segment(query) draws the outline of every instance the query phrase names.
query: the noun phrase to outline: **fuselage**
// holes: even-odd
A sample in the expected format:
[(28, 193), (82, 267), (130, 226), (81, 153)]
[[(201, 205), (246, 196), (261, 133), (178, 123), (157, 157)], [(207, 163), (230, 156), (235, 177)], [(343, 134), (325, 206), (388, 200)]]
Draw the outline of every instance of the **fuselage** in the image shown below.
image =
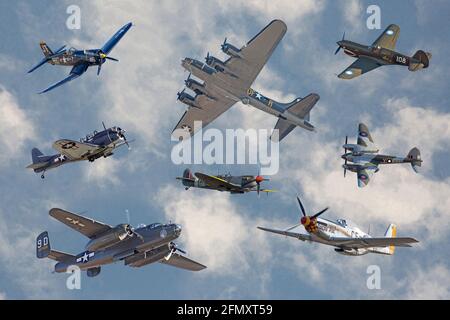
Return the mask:
[[(94, 131), (92, 134), (88, 135), (84, 138), (80, 139), (80, 142), (91, 144), (99, 147), (96, 153), (90, 155), (88, 160), (94, 160), (103, 156), (106, 157), (112, 155), (112, 151), (119, 145), (124, 142), (124, 135), (125, 131), (119, 127), (114, 127), (98, 132)], [(53, 169), (67, 163), (84, 160), (87, 159), (71, 159), (59, 153), (51, 156), (43, 157), (41, 162), (35, 165), (34, 172), (38, 173)]]
[(86, 63), (91, 66), (102, 64), (107, 60), (101, 53), (100, 49), (78, 50), (74, 48), (69, 48), (71, 49), (61, 51), (61, 52), (54, 55), (48, 62), (53, 65), (72, 66), (82, 63)]
[(171, 250), (170, 245), (172, 241), (178, 238), (181, 232), (181, 227), (176, 224), (161, 224), (157, 223), (135, 229), (134, 232), (141, 236), (130, 235), (115, 244), (100, 250), (92, 251), (87, 250), (77, 255), (72, 259), (60, 262), (55, 265), (55, 272), (65, 272), (71, 266), (76, 266), (82, 270), (85, 270), (120, 261), (124, 261), (126, 265), (132, 265), (137, 262), (146, 264), (159, 261), (169, 254)]
[(342, 159), (346, 160), (354, 164), (344, 164), (344, 168), (345, 168), (353, 172), (357, 172), (358, 168), (365, 167), (377, 167), (383, 164), (389, 164), (412, 163), (411, 159), (400, 157), (370, 153), (359, 152), (357, 153), (353, 152), (349, 152), (342, 155)]
[(223, 192), (240, 193), (244, 193), (257, 190), (257, 186), (256, 177), (251, 175), (243, 176), (218, 175), (216, 177), (234, 185), (240, 186), (240, 189), (233, 189), (231, 190), (225, 186), (222, 188), (218, 188), (212, 187), (207, 184), (202, 180), (195, 177), (194, 181), (183, 180), (183, 184), (186, 188), (190, 188), (190, 187), (207, 189), (220, 191)]
[(371, 238), (371, 236), (363, 231), (359, 228), (342, 219), (335, 220), (337, 222), (321, 218), (317, 218), (317, 228), (315, 232), (308, 232), (310, 235), (312, 240), (319, 243), (335, 247), (336, 252), (346, 255), (357, 256), (364, 255), (368, 253), (376, 253), (385, 254), (382, 248), (375, 247), (371, 248), (347, 248), (339, 245), (339, 242), (334, 238)]
[(360, 56), (368, 57), (376, 61), (380, 65), (396, 65), (409, 66), (411, 62), (416, 63), (420, 63), (420, 61), (408, 56), (389, 49), (383, 48), (379, 46), (372, 46), (362, 45), (358, 43), (347, 40), (343, 40), (336, 43), (345, 51), (343, 52), (352, 57), (362, 57)]
[(214, 68), (198, 60), (190, 58), (186, 58), (182, 60), (182, 66), (198, 78), (206, 82), (202, 88), (195, 88), (199, 94), (201, 90), (207, 95), (214, 96), (214, 91), (225, 97), (235, 102), (241, 102), (245, 105), (249, 105), (275, 116), (283, 119), (295, 125), (313, 132), (314, 128), (307, 119), (303, 119), (286, 110), (291, 104), (280, 103), (263, 95), (252, 88), (247, 88), (245, 83), (240, 81), (233, 73), (233, 70), (229, 70), (218, 67)]

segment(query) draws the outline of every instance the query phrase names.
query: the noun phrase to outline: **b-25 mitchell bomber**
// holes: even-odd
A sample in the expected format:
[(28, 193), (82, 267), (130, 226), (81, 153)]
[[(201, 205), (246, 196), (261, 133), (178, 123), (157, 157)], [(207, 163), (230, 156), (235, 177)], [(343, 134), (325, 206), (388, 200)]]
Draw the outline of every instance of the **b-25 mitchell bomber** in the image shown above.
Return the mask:
[(49, 215), (71, 228), (79, 232), (91, 240), (85, 245), (85, 251), (77, 255), (73, 255), (51, 249), (48, 232), (41, 233), (36, 240), (36, 253), (38, 258), (48, 258), (58, 261), (53, 270), (58, 273), (66, 272), (72, 266), (78, 266), (82, 271), (86, 270), (89, 277), (97, 276), (100, 272), (103, 265), (123, 261), (125, 266), (140, 267), (157, 262), (192, 271), (199, 271), (207, 267), (186, 257), (184, 251), (178, 248), (173, 241), (181, 235), (181, 226), (174, 224), (165, 224), (155, 223), (135, 229), (128, 224), (120, 224), (114, 227), (92, 219), (60, 209), (55, 208), (50, 210)]
[(394, 51), (400, 31), (399, 25), (391, 24), (384, 31), (376, 40), (372, 45), (368, 46), (353, 42), (345, 39), (345, 32), (341, 41), (337, 41), (338, 47), (335, 53), (336, 55), (342, 48), (347, 55), (358, 59), (338, 76), (340, 79), (352, 79), (377, 68), (384, 65), (393, 65), (408, 66), (409, 71), (416, 71), (424, 68), (428, 68), (430, 60), (432, 56), (430, 53), (419, 50), (411, 57)]
[(26, 167), (32, 169), (37, 173), (42, 173), (41, 178), (45, 178), (45, 172), (49, 170), (60, 166), (67, 163), (85, 160), (92, 162), (101, 157), (107, 158), (112, 155), (115, 149), (125, 144), (129, 147), (129, 144), (125, 136), (125, 131), (119, 127), (106, 128), (103, 122), (104, 131), (99, 132), (95, 131), (91, 134), (86, 136), (85, 138), (81, 138), (79, 142), (74, 140), (62, 139), (53, 143), (53, 148), (57, 150), (60, 153), (46, 157), (39, 149), (35, 148), (32, 149), (32, 160), (34, 162)]
[(232, 194), (242, 194), (250, 192), (257, 192), (258, 196), (262, 192), (266, 192), (267, 194), (275, 190), (261, 189), (261, 183), (270, 180), (263, 177), (259, 174), (256, 176), (249, 175), (243, 176), (221, 175), (213, 176), (198, 172), (193, 175), (190, 169), (185, 169), (182, 177), (178, 177), (175, 179), (181, 180), (187, 191), (190, 187), (214, 190), (225, 192), (229, 192)]
[[(348, 144), (348, 137), (346, 137), (345, 143), (343, 146), (345, 153), (342, 157), (345, 161), (343, 166), (344, 170), (344, 178), (347, 170), (357, 173), (358, 185), (361, 188), (366, 186), (369, 182), (372, 175), (379, 171), (379, 165), (384, 164), (390, 164), (409, 163), (415, 172), (417, 172), (422, 163), (420, 152), (418, 148), (412, 148), (406, 157), (400, 157), (378, 154), (379, 150), (377, 146), (374, 143), (370, 133), (366, 125), (360, 122), (358, 130), (357, 144)], [(352, 162), (352, 164), (348, 164), (348, 162)]]
[[(396, 247), (411, 247), (410, 244), (419, 242), (414, 238), (396, 237), (397, 230), (395, 225), (390, 224), (384, 236), (385, 237), (372, 237), (366, 233), (349, 221), (341, 219), (333, 221), (318, 217), (329, 209), (327, 208), (311, 216), (307, 215), (303, 206), (299, 198), (297, 198), (302, 214), (302, 216), (299, 223), (284, 230), (274, 229), (259, 227), (258, 228), (264, 231), (291, 237), (304, 241), (315, 242), (335, 247), (336, 252), (344, 255), (353, 256), (359, 256), (371, 253), (393, 255)], [(306, 233), (301, 230), (301, 225), (306, 231)]]
[(73, 66), (68, 77), (61, 81), (40, 92), (40, 94), (45, 93), (68, 82), (77, 78), (87, 71), (90, 66), (97, 66), (97, 75), (99, 75), (103, 64), (108, 60), (118, 62), (118, 59), (107, 56), (132, 26), (132, 23), (130, 22), (117, 31), (110, 40), (107, 41), (101, 49), (79, 50), (73, 48), (67, 49), (63, 46), (54, 52), (50, 48), (44, 41), (39, 44), (45, 57), (27, 73), (30, 73), (47, 63), (54, 65)]
[[(313, 132), (315, 127), (310, 123), (310, 112), (319, 99), (319, 95), (313, 93), (303, 98), (298, 98), (290, 103), (280, 103), (264, 96), (250, 87), (287, 31), (287, 26), (283, 21), (274, 20), (244, 46), (240, 49), (228, 43), (226, 38), (221, 47), (222, 51), (231, 58), (224, 62), (208, 54), (206, 58), (206, 64), (191, 58), (184, 58), (181, 65), (193, 75), (204, 82), (200, 83), (189, 76), (185, 83), (186, 87), (196, 93), (195, 97), (183, 91), (178, 93), (178, 100), (189, 106), (174, 130), (182, 129), (181, 134), (177, 131), (178, 139), (194, 135), (197, 131), (206, 126), (238, 102), (249, 105), (280, 118), (274, 128), (279, 130), (279, 142), (297, 126)], [(201, 126), (194, 126), (194, 122), (201, 122)]]

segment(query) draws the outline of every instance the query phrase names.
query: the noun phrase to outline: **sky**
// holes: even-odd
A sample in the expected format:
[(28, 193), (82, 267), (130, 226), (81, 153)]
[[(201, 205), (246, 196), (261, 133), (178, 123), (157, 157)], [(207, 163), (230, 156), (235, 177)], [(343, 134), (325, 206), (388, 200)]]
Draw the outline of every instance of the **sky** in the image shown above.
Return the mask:
[[(2, 36), (0, 55), (0, 182), (0, 299), (403, 299), (450, 299), (450, 212), (450, 168), (449, 56), (450, 46), (448, 39), (450, 4), (446, 1), (358, 1), (288, 1), (225, 0), (203, 1), (14, 1), (0, 0), (0, 28)], [(283, 103), (315, 91), (322, 97), (311, 113), (311, 122), (318, 128), (315, 134), (296, 128), (280, 145), (280, 171), (271, 177), (270, 186), (280, 192), (259, 198), (254, 194), (234, 195), (204, 190), (185, 190), (174, 177), (181, 175), (186, 166), (173, 164), (170, 155), (174, 144), (169, 135), (186, 108), (175, 99), (187, 75), (179, 64), (183, 57), (204, 58), (208, 52), (224, 60), (220, 45), (225, 37), (237, 47), (242, 46), (273, 19), (282, 19), (289, 27), (286, 35), (253, 85), (260, 92)], [(47, 213), (53, 206), (80, 213), (111, 225), (127, 222), (127, 211), (132, 225), (172, 221), (184, 226), (178, 243), (194, 259), (208, 266), (204, 271), (193, 273), (159, 264), (153, 264), (137, 269), (125, 267), (120, 263), (103, 267), (100, 275), (94, 278), (82, 277), (81, 290), (67, 290), (66, 285), (67, 274), (52, 274), (54, 261), (35, 258), (35, 238), (43, 230), (49, 231), (52, 248), (71, 253), (82, 252), (87, 239), (50, 217)], [(324, 217), (330, 219), (345, 218), (381, 237), (390, 223), (398, 224), (398, 235), (414, 237), (421, 242), (413, 248), (398, 248), (394, 256), (372, 255), (350, 257), (339, 255), (330, 247), (306, 243), (258, 231), (257, 226), (284, 228), (297, 223), (300, 215), (295, 198), (300, 194), (308, 211), (315, 212), (330, 206)], [(433, 54), (429, 68), (414, 73), (397, 66), (380, 68), (351, 81), (340, 80), (335, 76), (354, 61), (343, 53), (332, 55), (344, 31), (347, 39), (370, 45), (390, 23), (399, 24), (401, 31), (396, 50), (411, 55), (420, 48)], [(25, 168), (31, 161), (31, 148), (37, 147), (47, 154), (52, 153), (51, 143), (61, 138), (76, 139), (101, 128), (102, 120), (109, 126), (118, 125), (127, 130), (127, 137), (135, 140), (130, 151), (123, 148), (107, 159), (72, 164), (47, 172), (45, 180)], [(382, 152), (402, 156), (415, 146), (420, 148), (424, 162), (420, 174), (415, 174), (408, 165), (382, 167), (368, 187), (358, 190), (354, 174), (343, 175), (341, 154), (345, 136), (354, 139), (359, 121), (365, 121)], [(98, 78), (94, 67), (80, 78), (45, 95), (36, 93), (68, 75), (70, 68), (46, 65), (31, 74), (25, 73), (43, 57), (38, 44), (44, 39), (53, 50), (65, 44), (83, 49), (100, 47), (116, 30), (129, 21), (133, 21), (133, 27), (110, 54), (121, 61), (105, 63)], [(209, 126), (223, 130), (230, 128), (271, 129), (277, 119), (261, 111), (239, 103)], [(194, 165), (191, 170), (209, 173), (257, 174), (258, 165)], [(381, 30), (368, 30), (366, 7), (375, 3), (381, 8)], [(72, 4), (81, 8), (81, 29), (72, 31), (66, 27), (67, 9)], [(367, 286), (367, 268), (374, 265), (381, 269), (381, 289), (371, 290)]]

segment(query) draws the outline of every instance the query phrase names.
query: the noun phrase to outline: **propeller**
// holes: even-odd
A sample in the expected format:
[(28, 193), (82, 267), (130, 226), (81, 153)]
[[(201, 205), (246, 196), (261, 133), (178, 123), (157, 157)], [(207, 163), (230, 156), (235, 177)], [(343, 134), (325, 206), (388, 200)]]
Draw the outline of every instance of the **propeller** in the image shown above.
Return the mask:
[(178, 96), (177, 100), (181, 100), (181, 97), (184, 93), (186, 89), (185, 87), (181, 92), (179, 92), (181, 91), (177, 92), (177, 98)]
[(207, 56), (205, 58), (205, 62), (209, 65), (211, 61), (212, 56), (211, 56), (209, 52), (207, 52)]
[(191, 74), (190, 72), (186, 80), (185, 79), (185, 84), (187, 87), (191, 78)]
[[(334, 54), (336, 55), (339, 51), (340, 51), (341, 47), (338, 42), (338, 47)], [(346, 40), (345, 39), (345, 31), (343, 34), (342, 41)]]
[(172, 254), (178, 251), (184, 254), (187, 254), (187, 252), (183, 250), (178, 248), (176, 244), (173, 242), (172, 241), (169, 245), (170, 253), (163, 258), (167, 261), (171, 258)]
[[(328, 207), (320, 211), (312, 216), (308, 216), (301, 201), (299, 197), (297, 197), (297, 200), (301, 210), (302, 214), (302, 218), (300, 219), (300, 223), (299, 223), (292, 227), (291, 227), (285, 231), (287, 231), (291, 230), (301, 225), (303, 225), (308, 232), (310, 232), (308, 229), (314, 229), (315, 223), (318, 217), (328, 210), (329, 209)], [(311, 227), (312, 224), (312, 228)]]
[(223, 44), (221, 45), (221, 49), (224, 51), (226, 47), (227, 43), (227, 38), (225, 38)]
[[(345, 140), (344, 149), (345, 152), (344, 153), (346, 154), (348, 149), (345, 146), (346, 145), (348, 144), (348, 136), (346, 136)], [(346, 169), (347, 161), (348, 161), (346, 157), (345, 159), (344, 166), (345, 164), (344, 171), (344, 178), (346, 177), (347, 167)]]
[(131, 236), (135, 235), (137, 237), (143, 242), (145, 241), (143, 236), (137, 232), (135, 230), (131, 225), (130, 222), (130, 217), (129, 210), (127, 209), (124, 211), (126, 212), (127, 220), (127, 225), (126, 229), (127, 233)]
[(119, 61), (118, 59), (110, 57), (107, 56), (103, 51), (99, 50), (97, 54), (98, 59), (99, 57), (99, 62), (97, 71), (97, 75), (99, 75), (101, 71), (102, 64), (103, 64), (105, 60), (109, 60), (117, 62)]
[(261, 176), (260, 173), (260, 167), (258, 170), (258, 175), (256, 176), (254, 181), (256, 182), (257, 186), (257, 192), (258, 198), (260, 195), (261, 187), (261, 183), (265, 181), (270, 181), (270, 179), (267, 179)]

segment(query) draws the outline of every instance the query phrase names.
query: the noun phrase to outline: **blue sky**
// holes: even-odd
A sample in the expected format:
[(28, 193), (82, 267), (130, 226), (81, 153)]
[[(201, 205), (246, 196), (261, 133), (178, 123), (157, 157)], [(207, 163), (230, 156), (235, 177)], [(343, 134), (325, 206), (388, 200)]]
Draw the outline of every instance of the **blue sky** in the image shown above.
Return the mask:
[[(3, 37), (0, 55), (0, 137), (3, 143), (0, 161), (0, 298), (137, 299), (247, 298), (251, 299), (450, 298), (449, 227), (450, 157), (449, 68), (450, 63), (448, 37), (450, 6), (446, 1), (379, 1), (382, 29), (392, 22), (402, 27), (396, 50), (411, 55), (420, 48), (433, 53), (430, 68), (414, 73), (399, 67), (383, 67), (350, 82), (335, 77), (354, 60), (342, 54), (334, 56), (335, 44), (345, 30), (347, 38), (362, 43), (372, 43), (382, 30), (366, 29), (366, 8), (374, 1), (163, 1), (73, 1), (0, 1), (0, 29)], [(280, 145), (281, 169), (273, 178), (269, 184), (282, 192), (258, 199), (254, 194), (238, 196), (200, 190), (185, 191), (174, 178), (182, 173), (184, 166), (172, 165), (170, 133), (186, 107), (176, 101), (176, 95), (187, 75), (179, 64), (185, 55), (201, 59), (209, 52), (224, 60), (219, 46), (225, 37), (239, 48), (274, 18), (283, 19), (288, 27), (287, 34), (254, 84), (254, 89), (283, 102), (315, 91), (322, 98), (311, 113), (311, 122), (319, 129), (315, 135), (296, 128)], [(53, 248), (73, 253), (81, 251), (87, 240), (49, 217), (48, 209), (59, 207), (86, 215), (113, 225), (126, 221), (125, 209), (130, 211), (132, 224), (175, 221), (184, 227), (179, 243), (193, 257), (209, 266), (202, 273), (191, 273), (157, 264), (132, 270), (119, 264), (104, 267), (99, 277), (82, 279), (82, 290), (68, 291), (65, 286), (66, 275), (51, 274), (53, 262), (35, 259), (34, 239), (39, 232), (48, 229)], [(349, 218), (365, 229), (370, 225), (373, 234), (382, 235), (390, 222), (398, 224), (399, 235), (416, 237), (421, 243), (414, 248), (398, 250), (393, 257), (369, 255), (355, 258), (338, 255), (331, 248), (270, 235), (256, 230), (257, 224), (281, 228), (297, 223), (299, 216), (295, 198), (300, 193), (307, 207), (314, 211), (330, 206), (327, 218)], [(48, 172), (45, 181), (24, 168), (31, 162), (30, 149), (36, 146), (46, 153), (52, 153), (51, 144), (58, 138), (78, 138), (101, 127), (101, 121), (126, 128), (129, 138), (136, 139), (131, 151), (121, 149), (112, 157), (91, 163), (77, 163)], [(359, 191), (353, 174), (343, 179), (340, 155), (345, 135), (354, 138), (358, 121), (366, 122), (382, 152), (404, 155), (415, 145), (421, 149), (424, 160), (423, 171), (416, 176), (408, 166), (382, 168), (369, 187)], [(45, 66), (29, 75), (25, 72), (42, 58), (38, 42), (45, 39), (53, 50), (65, 44), (79, 48), (99, 48), (117, 29), (131, 20), (135, 25), (110, 55), (121, 61), (104, 65), (101, 76), (91, 69), (81, 78), (44, 96), (35, 93), (68, 75), (69, 68)], [(276, 119), (260, 111), (238, 104), (211, 125), (217, 128), (273, 128)], [(213, 166), (193, 166), (204, 172), (257, 173), (257, 166)], [(81, 6), (81, 30), (66, 29), (66, 8), (72, 4)], [(366, 268), (377, 264), (382, 270), (382, 290), (368, 290)]]

